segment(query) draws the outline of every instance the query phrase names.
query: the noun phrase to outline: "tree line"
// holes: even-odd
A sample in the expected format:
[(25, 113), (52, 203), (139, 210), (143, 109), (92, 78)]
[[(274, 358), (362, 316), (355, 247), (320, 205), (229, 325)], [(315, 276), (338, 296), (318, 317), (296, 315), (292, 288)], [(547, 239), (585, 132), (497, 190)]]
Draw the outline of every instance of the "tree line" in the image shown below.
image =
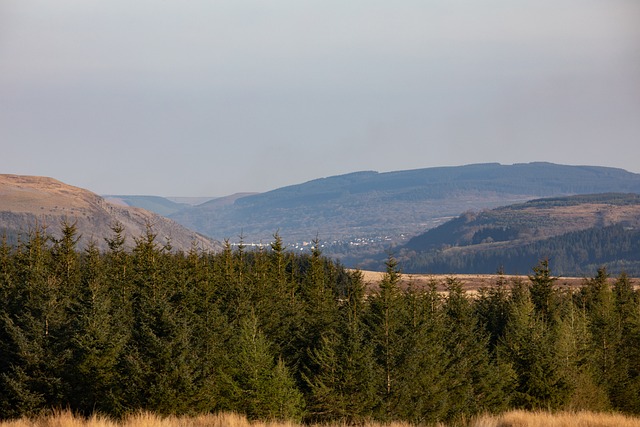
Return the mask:
[(617, 410), (629, 413), (640, 413), (640, 295), (624, 273), (612, 281), (602, 268), (579, 289), (568, 289), (558, 284), (545, 260), (534, 267), (528, 280), (508, 280), (500, 274), (492, 285), (470, 296), (455, 277), (446, 279), (446, 293), (441, 293), (435, 280), (427, 286), (402, 286), (397, 261), (390, 255), (383, 279), (375, 289), (366, 289), (362, 274), (322, 256), (317, 240), (310, 254), (287, 252), (278, 233), (268, 248), (249, 251), (241, 245), (234, 249), (228, 242), (220, 253), (201, 252), (195, 247), (187, 253), (173, 251), (169, 242), (160, 243), (151, 226), (128, 246), (122, 226), (114, 223), (106, 252), (99, 252), (94, 243), (79, 249), (77, 229), (65, 221), (57, 238), (37, 228), (11, 246), (5, 240), (0, 248), (0, 419), (39, 414), (52, 408), (68, 408), (80, 414), (101, 413), (118, 417), (140, 409), (163, 414), (194, 414), (234, 410), (253, 419), (289, 419), (313, 422), (332, 421), (357, 422), (404, 420), (422, 424), (454, 420), (484, 412), (496, 413), (512, 408)]

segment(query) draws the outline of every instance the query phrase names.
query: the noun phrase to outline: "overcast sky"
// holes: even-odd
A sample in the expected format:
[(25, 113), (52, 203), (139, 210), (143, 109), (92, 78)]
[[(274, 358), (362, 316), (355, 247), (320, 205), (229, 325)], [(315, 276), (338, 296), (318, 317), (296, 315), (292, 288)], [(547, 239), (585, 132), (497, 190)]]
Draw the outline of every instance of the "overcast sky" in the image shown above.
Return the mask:
[(263, 191), (316, 178), (362, 170), (386, 171), (485, 162), (515, 163), (534, 161), (612, 166), (640, 173), (640, 1), (634, 0), (399, 0), (0, 0), (0, 173), (44, 175), (103, 194), (150, 194), (166, 196), (220, 196), (243, 191)]

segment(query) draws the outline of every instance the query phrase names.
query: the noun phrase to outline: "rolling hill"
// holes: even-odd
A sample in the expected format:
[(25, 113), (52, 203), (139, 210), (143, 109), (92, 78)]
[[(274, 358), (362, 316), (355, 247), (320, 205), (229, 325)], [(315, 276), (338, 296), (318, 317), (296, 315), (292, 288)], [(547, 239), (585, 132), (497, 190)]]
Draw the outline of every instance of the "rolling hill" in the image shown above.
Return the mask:
[(54, 179), (46, 177), (11, 175), (0, 175), (0, 233), (4, 233), (11, 244), (17, 242), (20, 235), (24, 235), (37, 226), (47, 226), (47, 232), (55, 236), (64, 220), (75, 222), (81, 237), (78, 247), (83, 248), (90, 240), (94, 240), (100, 249), (106, 249), (104, 238), (112, 235), (111, 227), (116, 221), (123, 225), (129, 246), (133, 244), (133, 239), (145, 233), (147, 224), (151, 224), (154, 232), (158, 237), (158, 243), (164, 244), (167, 238), (175, 250), (189, 250), (193, 244), (204, 250), (216, 250), (221, 247), (219, 243), (192, 231), (173, 221), (151, 212), (142, 209), (120, 206), (108, 202), (103, 198), (89, 191), (68, 185)]
[(450, 167), (441, 167), (381, 173), (369, 171), (323, 178), (258, 194), (241, 196), (222, 204), (218, 199), (170, 214), (170, 218), (190, 228), (219, 240), (227, 238), (235, 241), (241, 233), (246, 241), (270, 241), (277, 230), (285, 242), (309, 241), (317, 236), (324, 241), (352, 242), (357, 238), (377, 239), (387, 245), (416, 235), (466, 211), (492, 208), (542, 197), (611, 192), (640, 192), (640, 175), (619, 169), (591, 166), (570, 166), (547, 163), (534, 163), (507, 165), (493, 163)]
[(406, 272), (439, 273), (494, 273), (502, 267), (506, 273), (526, 274), (541, 259), (548, 259), (557, 275), (592, 275), (599, 266), (606, 266), (612, 272), (624, 271), (636, 275), (640, 273), (640, 194), (605, 193), (541, 199), (479, 212), (468, 212), (420, 235), (414, 237), (398, 250), (398, 256)]

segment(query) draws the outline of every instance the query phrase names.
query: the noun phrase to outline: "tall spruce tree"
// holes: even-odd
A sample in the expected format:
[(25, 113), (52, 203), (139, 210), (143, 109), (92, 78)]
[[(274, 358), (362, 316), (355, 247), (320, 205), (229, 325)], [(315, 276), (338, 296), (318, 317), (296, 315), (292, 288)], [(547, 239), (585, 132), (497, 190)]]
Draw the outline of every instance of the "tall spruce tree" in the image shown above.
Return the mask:
[(449, 368), (450, 357), (446, 344), (447, 331), (441, 298), (437, 290), (437, 283), (433, 280), (425, 290), (411, 285), (403, 295), (407, 311), (407, 327), (403, 362), (399, 368), (400, 379), (398, 383), (398, 398), (397, 413), (399, 418), (419, 424), (440, 422), (447, 417), (447, 412), (451, 403), (449, 396)]
[(280, 234), (274, 233), (274, 240), (270, 245), (270, 251), (257, 253), (256, 264), (267, 263), (257, 266), (254, 278), (253, 308), (260, 323), (261, 329), (275, 348), (275, 352), (280, 355), (288, 366), (297, 366), (304, 350), (300, 348), (299, 344), (301, 324), (304, 311), (300, 296), (300, 284), (295, 275), (294, 255), (286, 251)]
[(556, 305), (556, 291), (554, 287), (557, 278), (552, 276), (548, 259), (544, 259), (539, 262), (537, 266), (533, 267), (533, 274), (529, 276), (530, 284), (530, 292), (531, 300), (537, 313), (539, 313), (544, 321), (554, 321)]
[(381, 405), (377, 408), (375, 416), (383, 420), (391, 420), (397, 418), (396, 408), (398, 403), (399, 370), (405, 356), (406, 342), (406, 313), (401, 291), (399, 286), (401, 276), (397, 262), (393, 256), (389, 255), (386, 265), (386, 271), (379, 285), (379, 289), (371, 295), (368, 301), (368, 311), (366, 319), (369, 339), (374, 346), (374, 356), (377, 366), (377, 388)]
[(15, 285), (9, 287), (8, 292), (11, 296), (11, 302), (8, 308), (4, 310), (0, 326), (0, 334), (3, 338), (2, 350), (3, 358), (6, 363), (0, 374), (0, 387), (3, 391), (0, 397), (0, 407), (3, 417), (17, 417), (36, 414), (46, 408), (62, 405), (65, 392), (61, 374), (67, 353), (59, 354), (62, 328), (65, 322), (65, 301), (59, 299), (60, 283), (54, 274), (50, 249), (48, 245), (49, 238), (45, 228), (37, 226), (17, 248), (14, 258), (15, 266)]
[(188, 323), (190, 329), (189, 348), (193, 356), (190, 360), (192, 370), (193, 393), (191, 397), (191, 412), (202, 413), (218, 410), (232, 410), (231, 394), (232, 382), (231, 378), (232, 364), (228, 349), (228, 343), (232, 335), (232, 329), (228, 317), (223, 313), (223, 309), (228, 303), (221, 294), (212, 265), (216, 262), (216, 255), (198, 252), (194, 247), (183, 261), (181, 275), (178, 280), (179, 293), (174, 295), (173, 306)]
[(366, 340), (363, 320), (364, 302), (364, 286), (362, 274), (356, 271), (349, 274), (345, 290), (345, 299), (339, 307), (338, 327), (329, 330), (321, 336), (320, 342), (309, 351), (310, 365), (313, 369), (308, 368), (304, 375), (308, 390), (308, 420), (316, 422), (326, 422), (339, 420), (349, 423), (359, 424), (370, 418), (379, 403), (375, 385), (375, 370), (372, 345)]
[(301, 320), (297, 345), (303, 350), (299, 356), (300, 372), (315, 372), (319, 367), (314, 355), (320, 346), (327, 347), (331, 342), (335, 341), (336, 329), (338, 321), (338, 311), (337, 296), (326, 271), (329, 267), (321, 255), (318, 238), (315, 238), (311, 256), (301, 258), (304, 263), (304, 275), (301, 288), (301, 297), (304, 310), (304, 315)]
[(566, 380), (568, 391), (568, 397), (564, 404), (564, 409), (577, 410), (609, 410), (609, 405), (605, 390), (594, 381), (594, 370), (591, 362), (592, 354), (590, 350), (592, 339), (589, 329), (588, 318), (582, 303), (578, 303), (579, 298), (578, 291), (571, 289), (566, 289), (557, 293), (559, 304), (558, 319), (554, 327), (555, 329), (554, 345), (558, 370)]
[(495, 350), (498, 343), (504, 335), (508, 321), (509, 307), (509, 284), (503, 272), (499, 271), (495, 282), (490, 286), (480, 288), (474, 305), (480, 324), (489, 336), (489, 340), (488, 344), (491, 352), (495, 357)]
[(170, 261), (171, 256), (156, 243), (156, 235), (148, 223), (145, 234), (136, 239), (136, 245), (133, 250), (133, 322), (131, 336), (126, 348), (125, 368), (124, 372), (129, 378), (125, 395), (134, 408), (148, 409), (163, 414), (190, 412), (193, 395), (197, 393), (194, 383), (195, 357), (190, 347), (190, 325), (181, 308), (173, 305), (172, 300), (177, 287), (175, 272)]
[(613, 405), (616, 409), (640, 415), (640, 291), (633, 289), (633, 285), (629, 277), (623, 273), (615, 281), (613, 290), (617, 316), (620, 320), (621, 340), (616, 353), (614, 365), (616, 369), (615, 379), (609, 390), (609, 395)]
[(113, 301), (106, 275), (104, 261), (95, 244), (91, 242), (85, 252), (80, 284), (70, 309), (71, 326), (69, 348), (72, 356), (66, 367), (64, 377), (70, 388), (68, 403), (73, 410), (88, 415), (96, 411), (107, 414), (121, 414), (125, 405), (120, 396), (116, 391), (122, 378), (118, 375), (118, 363), (122, 355), (128, 332), (120, 321), (116, 307), (120, 301)]
[(251, 419), (273, 420), (277, 419), (284, 420), (288, 419), (299, 420), (303, 416), (304, 402), (302, 396), (282, 359), (275, 360), (270, 343), (259, 327), (258, 319), (252, 315), (241, 321), (234, 353), (236, 370), (233, 377), (235, 386), (235, 410), (245, 414)]
[(537, 312), (528, 287), (518, 280), (514, 285), (512, 292), (508, 324), (505, 331), (504, 338), (499, 342), (498, 351), (501, 359), (510, 363), (516, 375), (516, 382), (512, 400), (516, 407), (527, 409), (556, 409), (562, 407), (566, 402), (571, 390), (568, 380), (561, 369), (557, 358), (556, 339), (552, 325), (547, 321), (545, 312)]
[(448, 371), (449, 405), (447, 419), (454, 419), (487, 411), (503, 410), (507, 408), (509, 399), (508, 387), (511, 375), (509, 367), (505, 365), (499, 365), (491, 361), (488, 344), (489, 337), (479, 325), (471, 301), (462, 288), (461, 282), (455, 278), (448, 278), (446, 284), (448, 292), (444, 307), (445, 320), (446, 324), (445, 341), (449, 358)]
[(615, 308), (614, 295), (608, 281), (608, 274), (604, 268), (600, 268), (594, 278), (588, 280), (583, 289), (583, 294), (591, 341), (591, 345), (589, 349), (593, 365), (594, 379), (596, 384), (602, 387), (609, 387), (616, 383), (617, 370), (615, 364), (615, 356), (622, 338), (622, 331), (619, 318)]

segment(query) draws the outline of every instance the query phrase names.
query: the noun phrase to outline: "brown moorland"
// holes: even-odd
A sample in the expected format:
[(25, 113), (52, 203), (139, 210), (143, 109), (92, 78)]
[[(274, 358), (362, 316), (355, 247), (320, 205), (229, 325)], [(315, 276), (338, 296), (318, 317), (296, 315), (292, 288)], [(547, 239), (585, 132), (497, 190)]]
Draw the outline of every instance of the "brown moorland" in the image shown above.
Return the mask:
[(75, 224), (80, 236), (79, 249), (83, 249), (91, 239), (100, 249), (107, 249), (103, 238), (112, 235), (111, 227), (117, 222), (122, 225), (129, 244), (133, 244), (133, 238), (145, 235), (147, 224), (152, 226), (153, 231), (158, 237), (158, 243), (163, 244), (168, 237), (173, 248), (188, 251), (194, 243), (203, 250), (216, 250), (222, 247), (219, 244), (180, 225), (173, 221), (143, 209), (120, 206), (108, 202), (103, 198), (87, 190), (69, 185), (48, 177), (0, 174), (0, 234), (11, 236), (23, 235), (39, 227), (46, 227), (48, 233), (57, 236), (60, 230), (61, 223)]
[[(436, 288), (439, 292), (447, 292), (446, 284), (448, 279), (456, 279), (462, 284), (463, 290), (470, 294), (476, 293), (479, 289), (490, 287), (496, 284), (498, 279), (505, 280), (508, 285), (515, 280), (529, 281), (528, 276), (524, 275), (473, 274), (451, 274), (447, 275), (431, 274), (401, 274), (400, 281), (400, 287), (405, 288), (412, 286), (419, 288), (426, 288), (435, 282)], [(384, 272), (361, 270), (364, 282), (369, 291), (374, 291), (384, 276)], [(583, 285), (588, 278), (582, 277), (558, 277), (556, 283), (557, 286), (568, 288), (577, 288)], [(608, 279), (611, 284), (615, 283), (616, 277), (611, 277)], [(637, 289), (640, 285), (636, 283), (635, 286)]]

